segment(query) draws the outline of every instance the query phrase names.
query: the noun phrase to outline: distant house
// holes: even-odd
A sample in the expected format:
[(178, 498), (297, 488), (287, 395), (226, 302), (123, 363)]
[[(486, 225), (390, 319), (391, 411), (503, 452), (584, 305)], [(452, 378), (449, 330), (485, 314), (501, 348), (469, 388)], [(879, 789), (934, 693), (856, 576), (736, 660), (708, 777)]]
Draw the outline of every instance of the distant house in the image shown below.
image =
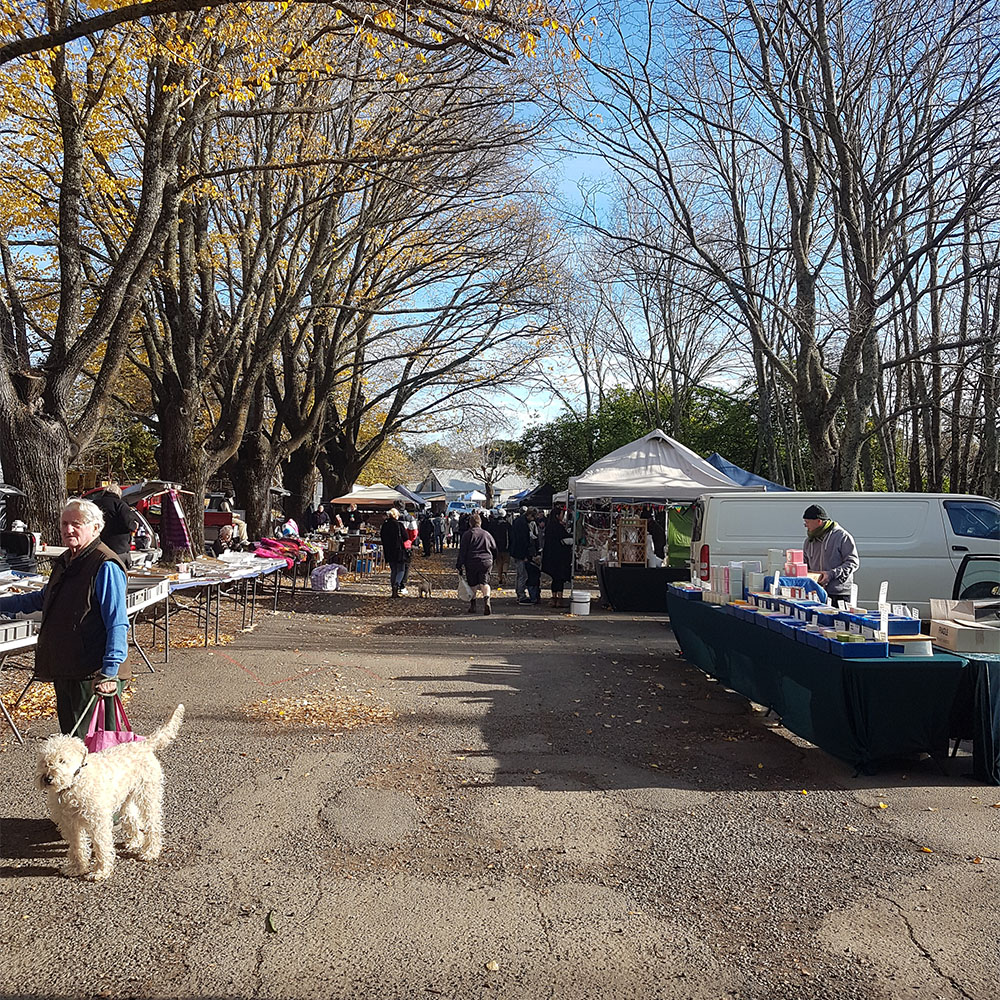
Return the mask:
[[(468, 470), (456, 469), (431, 469), (416, 491), (424, 495), (443, 493), (448, 501), (457, 500), (474, 491), (485, 493), (485, 483)], [(515, 473), (508, 473), (501, 476), (493, 485), (493, 503), (499, 504), (505, 501), (512, 495), (530, 487), (530, 482), (524, 477)]]

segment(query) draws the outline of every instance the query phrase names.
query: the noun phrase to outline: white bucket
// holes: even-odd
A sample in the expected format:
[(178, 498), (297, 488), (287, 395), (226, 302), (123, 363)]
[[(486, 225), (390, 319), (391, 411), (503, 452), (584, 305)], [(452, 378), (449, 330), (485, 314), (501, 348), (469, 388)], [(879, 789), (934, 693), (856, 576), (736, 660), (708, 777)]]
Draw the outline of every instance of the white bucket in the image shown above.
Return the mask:
[(584, 616), (589, 615), (590, 611), (591, 593), (588, 591), (579, 591), (575, 590), (571, 592), (570, 610), (571, 614)]

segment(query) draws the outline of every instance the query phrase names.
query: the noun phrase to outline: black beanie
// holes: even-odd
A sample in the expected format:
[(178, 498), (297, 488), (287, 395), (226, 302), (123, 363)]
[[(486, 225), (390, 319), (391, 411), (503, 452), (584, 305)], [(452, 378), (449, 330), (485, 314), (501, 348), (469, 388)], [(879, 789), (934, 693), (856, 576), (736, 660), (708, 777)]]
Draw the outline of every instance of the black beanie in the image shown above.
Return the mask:
[(803, 519), (820, 519), (824, 520), (828, 519), (828, 515), (822, 506), (817, 504), (811, 504), (805, 511), (803, 515)]

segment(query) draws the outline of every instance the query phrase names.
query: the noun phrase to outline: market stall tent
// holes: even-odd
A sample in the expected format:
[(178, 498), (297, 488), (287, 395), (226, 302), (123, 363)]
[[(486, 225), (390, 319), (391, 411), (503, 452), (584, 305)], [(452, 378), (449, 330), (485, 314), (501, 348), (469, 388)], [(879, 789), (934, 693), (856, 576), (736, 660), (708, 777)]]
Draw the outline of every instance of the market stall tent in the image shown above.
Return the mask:
[(706, 461), (733, 481), (748, 488), (760, 486), (769, 492), (784, 491), (789, 491), (790, 488), (773, 482), (757, 474), (748, 471), (727, 460), (717, 452), (713, 452)]
[(387, 508), (404, 499), (404, 495), (397, 489), (381, 483), (377, 483), (367, 486), (357, 487), (349, 493), (342, 496), (333, 498), (328, 502), (336, 504), (354, 504), (376, 508)]
[(661, 503), (668, 501), (694, 500), (703, 493), (745, 490), (744, 486), (737, 484), (685, 446), (658, 429), (602, 457), (581, 474), (569, 480), (569, 494), (577, 501), (585, 499), (618, 499)]
[[(603, 601), (620, 611), (661, 611), (665, 603), (667, 581), (684, 577), (690, 572), (684, 564), (670, 568), (668, 560), (657, 568), (648, 568), (645, 561), (647, 549), (646, 523), (636, 510), (644, 505), (686, 505), (705, 493), (745, 490), (679, 442), (657, 429), (601, 458), (580, 475), (568, 481), (574, 536), (580, 542), (580, 527), (586, 537), (583, 549), (574, 548), (573, 577), (577, 576), (578, 554), (595, 567)], [(603, 527), (588, 523), (588, 514), (579, 508), (593, 507), (593, 501), (610, 505)], [(671, 533), (667, 522), (668, 548), (681, 555), (684, 548), (676, 529)]]

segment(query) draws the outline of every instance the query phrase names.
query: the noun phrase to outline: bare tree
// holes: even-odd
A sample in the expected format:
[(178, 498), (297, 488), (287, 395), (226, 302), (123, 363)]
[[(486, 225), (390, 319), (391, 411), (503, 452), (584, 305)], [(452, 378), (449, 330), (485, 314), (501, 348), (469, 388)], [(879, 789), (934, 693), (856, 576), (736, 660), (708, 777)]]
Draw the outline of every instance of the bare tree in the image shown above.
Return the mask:
[(749, 340), (761, 388), (776, 378), (791, 391), (810, 442), (814, 480), (821, 486), (850, 488), (855, 484), (883, 369), (879, 333), (893, 318), (901, 290), (918, 288), (920, 310), (949, 287), (934, 262), (960, 239), (965, 218), (991, 210), (1000, 174), (992, 154), (998, 95), (997, 55), (991, 40), (992, 8), (978, 0), (913, 8), (895, 0), (864, 8), (821, 0), (777, 0), (766, 4), (676, 5), (666, 32), (650, 10), (645, 25), (607, 8), (604, 44), (579, 40), (583, 58), (576, 92), (561, 95), (579, 130), (608, 160), (636, 202), (653, 206), (665, 232), (678, 231), (686, 244), (679, 252), (665, 239), (651, 245), (666, 257), (679, 255), (714, 279)]

